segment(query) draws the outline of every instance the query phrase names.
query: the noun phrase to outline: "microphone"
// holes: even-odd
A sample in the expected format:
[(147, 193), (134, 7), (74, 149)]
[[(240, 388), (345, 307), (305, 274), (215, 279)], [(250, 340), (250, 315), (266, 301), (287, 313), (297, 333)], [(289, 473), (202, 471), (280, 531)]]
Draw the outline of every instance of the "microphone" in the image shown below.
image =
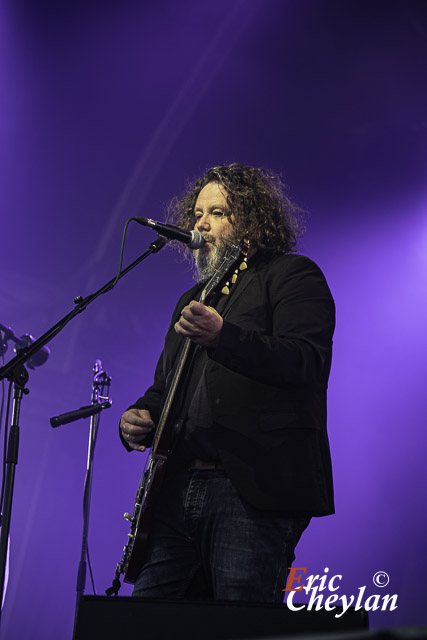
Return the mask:
[[(48, 358), (50, 354), (50, 350), (47, 346), (43, 346), (40, 350), (36, 351), (32, 356), (27, 362), (28, 367), (33, 370), (36, 367), (41, 366), (45, 363)], [(26, 333), (14, 342), (16, 343), (14, 350), (18, 355), (19, 350), (24, 349), (32, 344), (36, 339), (30, 334)]]
[[(14, 332), (11, 328), (0, 323), (0, 328), (4, 333), (5, 341), (12, 340), (15, 344), (14, 350), (17, 355), (19, 351), (28, 347), (36, 340), (32, 335), (27, 333), (19, 337)], [(43, 346), (39, 350), (35, 352), (27, 362), (27, 366), (32, 370), (36, 367), (41, 366), (46, 362), (51, 352), (47, 346)]]
[(104, 409), (111, 407), (111, 401), (107, 401), (103, 403), (99, 403), (92, 405), (88, 405), (76, 410), (58, 415), (50, 418), (50, 423), (53, 428), (84, 418), (100, 413)]
[(195, 230), (188, 232), (182, 230), (177, 227), (142, 217), (133, 217), (133, 220), (144, 226), (148, 226), (154, 230), (159, 234), (169, 239), (177, 240), (187, 245), (191, 249), (198, 249), (204, 245), (205, 241), (202, 235), (199, 231)]

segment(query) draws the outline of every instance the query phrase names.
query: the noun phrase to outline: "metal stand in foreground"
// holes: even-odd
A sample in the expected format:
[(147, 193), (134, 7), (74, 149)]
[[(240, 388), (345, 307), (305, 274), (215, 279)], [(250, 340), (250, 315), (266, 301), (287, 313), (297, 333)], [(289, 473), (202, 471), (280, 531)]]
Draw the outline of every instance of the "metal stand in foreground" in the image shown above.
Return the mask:
[[(93, 469), (94, 455), (96, 442), (100, 419), (100, 415), (91, 414), (90, 423), (86, 474), (85, 478), (83, 497), (83, 529), (82, 536), (81, 553), (76, 586), (76, 602), (75, 615), (76, 617), (79, 602), (81, 597), (84, 593), (86, 578), (86, 559), (88, 555), (88, 533)], [(93, 368), (92, 401), (92, 406), (103, 406), (107, 408), (111, 406), (111, 400), (109, 397), (109, 389), (111, 382), (111, 378), (102, 368), (102, 364), (100, 360), (96, 360)]]
[(20, 403), (23, 396), (29, 392), (25, 387), (28, 380), (28, 373), (23, 365), (37, 352), (55, 337), (73, 318), (86, 309), (88, 305), (101, 295), (109, 291), (116, 282), (130, 271), (148, 256), (159, 251), (168, 241), (161, 236), (151, 243), (148, 250), (134, 261), (120, 273), (118, 277), (112, 279), (97, 291), (85, 297), (77, 296), (74, 300), (76, 306), (70, 313), (65, 316), (33, 343), (24, 349), (20, 349), (18, 354), (4, 366), (0, 368), (0, 380), (7, 379), (13, 381), (14, 387), (13, 415), (8, 444), (6, 463), (5, 490), (3, 517), (3, 524), (0, 537), (0, 603), (4, 589), (4, 581), (6, 568), (7, 552), (13, 496), (13, 490), (16, 464), (18, 460)]

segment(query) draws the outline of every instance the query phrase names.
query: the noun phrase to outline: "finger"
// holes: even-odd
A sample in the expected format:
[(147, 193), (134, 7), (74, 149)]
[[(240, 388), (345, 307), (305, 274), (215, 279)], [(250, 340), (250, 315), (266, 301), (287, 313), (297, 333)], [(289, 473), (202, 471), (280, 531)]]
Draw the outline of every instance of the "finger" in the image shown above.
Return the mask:
[(190, 332), (199, 333), (201, 332), (202, 328), (201, 326), (194, 322), (185, 318), (181, 318), (178, 322), (179, 325), (185, 330)]
[(122, 420), (122, 425), (127, 425), (136, 427), (141, 428), (153, 427), (154, 423), (151, 418), (140, 417), (135, 414), (127, 414)]
[(207, 311), (207, 307), (202, 303), (193, 300), (193, 301), (190, 302), (188, 306), (191, 311), (194, 315), (206, 315)]
[(143, 452), (148, 448), (144, 445), (140, 445), (140, 438), (134, 437), (129, 434), (127, 434), (123, 433), (123, 437), (128, 447), (132, 449), (138, 451)]
[(194, 314), (189, 306), (186, 306), (181, 312), (181, 318), (184, 318), (190, 321), (192, 320), (195, 321), (197, 317), (201, 317)]
[(134, 414), (143, 419), (150, 420), (152, 420), (151, 415), (149, 410), (145, 409), (130, 409), (132, 410), (128, 410), (133, 414)]
[(120, 428), (122, 432), (125, 437), (130, 436), (135, 437), (144, 437), (148, 435), (152, 431), (154, 427), (151, 425), (146, 426), (138, 427), (128, 422), (122, 422)]
[(199, 324), (205, 321), (205, 319), (209, 314), (209, 312), (206, 312), (206, 307), (203, 305), (201, 305), (204, 311), (203, 313), (197, 313), (193, 312), (193, 308), (189, 306), (185, 307), (181, 312), (181, 318), (183, 317), (189, 321), (194, 323)]
[(147, 436), (147, 432), (141, 433), (137, 433), (130, 431), (127, 429), (122, 429), (122, 433), (123, 437), (127, 442), (132, 443), (140, 443)]
[(174, 327), (175, 331), (180, 335), (191, 338), (194, 336), (194, 331), (183, 328), (180, 323), (177, 322)]
[(200, 338), (203, 334), (203, 329), (195, 326), (191, 324), (188, 324), (184, 322), (178, 322), (175, 326), (176, 332), (181, 335), (189, 338), (192, 340), (196, 340)]
[(178, 326), (179, 327), (175, 327), (176, 332), (180, 335), (187, 338), (193, 342), (197, 344), (204, 344), (204, 339), (202, 333), (201, 335), (197, 335), (192, 332), (189, 332), (184, 330)]
[(222, 323), (222, 318), (220, 314), (212, 307), (208, 307), (204, 305), (200, 305), (202, 309), (202, 313), (193, 313), (193, 307), (185, 307), (182, 312), (182, 317), (193, 323), (198, 326), (203, 327), (207, 327), (213, 322), (219, 323), (218, 321)]
[(139, 445), (135, 443), (130, 443), (129, 441), (128, 446), (133, 450), (144, 452), (146, 449), (146, 447), (142, 445)]

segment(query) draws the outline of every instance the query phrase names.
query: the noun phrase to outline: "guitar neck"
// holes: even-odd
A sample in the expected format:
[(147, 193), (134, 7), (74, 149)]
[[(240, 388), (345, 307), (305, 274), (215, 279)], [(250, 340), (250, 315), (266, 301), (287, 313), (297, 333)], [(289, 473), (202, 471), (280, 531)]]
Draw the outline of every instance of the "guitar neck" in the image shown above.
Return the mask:
[(181, 381), (186, 362), (187, 362), (189, 351), (192, 344), (190, 338), (184, 338), (184, 342), (181, 351), (178, 364), (171, 385), (167, 394), (163, 408), (156, 431), (152, 446), (152, 455), (155, 455), (160, 441), (173, 404), (174, 402), (178, 387)]

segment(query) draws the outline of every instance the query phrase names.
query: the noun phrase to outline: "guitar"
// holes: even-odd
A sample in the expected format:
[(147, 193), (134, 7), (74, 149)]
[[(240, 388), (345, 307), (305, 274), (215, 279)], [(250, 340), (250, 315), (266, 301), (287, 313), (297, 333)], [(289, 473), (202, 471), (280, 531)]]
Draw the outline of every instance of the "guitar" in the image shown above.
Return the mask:
[[(154, 508), (158, 494), (163, 483), (168, 456), (171, 451), (171, 434), (173, 422), (170, 418), (173, 405), (184, 376), (189, 359), (189, 352), (193, 344), (189, 338), (184, 338), (174, 375), (168, 391), (161, 415), (156, 429), (150, 455), (137, 489), (133, 514), (125, 513), (124, 516), (131, 524), (128, 542), (124, 548), (121, 560), (116, 569), (115, 583), (122, 573), (125, 582), (134, 584), (142, 567), (144, 554), (151, 525)], [(200, 296), (199, 301), (205, 304), (210, 296), (216, 291), (232, 269), (241, 253), (244, 257), (243, 262), (235, 270), (230, 280), (225, 283), (221, 290), (223, 294), (228, 294), (230, 284), (236, 281), (238, 271), (246, 268), (246, 258), (249, 244), (243, 244), (239, 246), (231, 245), (218, 268), (205, 286)]]

